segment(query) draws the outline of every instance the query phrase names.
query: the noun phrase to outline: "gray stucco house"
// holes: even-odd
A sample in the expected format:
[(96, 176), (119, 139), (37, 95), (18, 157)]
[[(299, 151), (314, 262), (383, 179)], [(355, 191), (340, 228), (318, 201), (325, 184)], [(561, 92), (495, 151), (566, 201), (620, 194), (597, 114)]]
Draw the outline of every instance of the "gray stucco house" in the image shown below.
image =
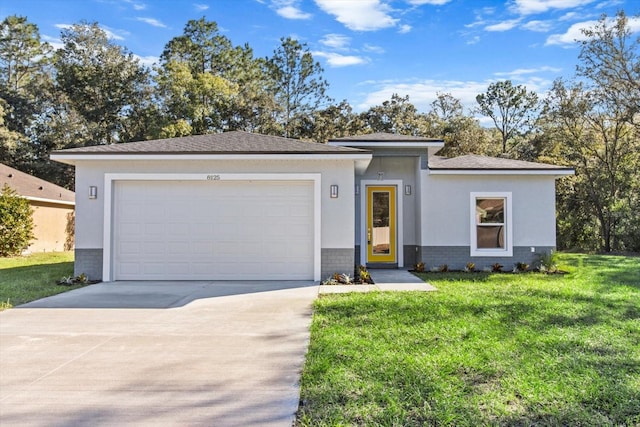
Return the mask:
[(444, 144), (442, 140), (387, 134), (372, 134), (337, 139), (323, 145), (282, 138), (237, 131), (225, 133), (71, 149), (52, 153), (51, 159), (76, 166), (76, 273), (103, 280), (320, 280), (335, 272), (351, 273), (356, 265), (408, 268), (421, 261), (430, 266), (445, 264), (459, 269), (472, 260), (479, 268), (499, 262), (508, 267), (517, 262), (532, 263), (536, 256), (555, 248), (555, 179), (573, 173), (573, 169), (544, 164), (475, 156), (447, 159), (434, 155)]

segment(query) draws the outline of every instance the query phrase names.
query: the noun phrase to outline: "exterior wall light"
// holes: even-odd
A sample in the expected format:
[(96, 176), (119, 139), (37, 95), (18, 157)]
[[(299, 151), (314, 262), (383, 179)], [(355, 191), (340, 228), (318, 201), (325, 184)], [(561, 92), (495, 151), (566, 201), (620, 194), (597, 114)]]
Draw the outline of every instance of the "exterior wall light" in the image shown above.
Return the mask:
[(96, 199), (97, 197), (97, 186), (90, 186), (89, 189), (89, 199)]
[(355, 184), (355, 195), (359, 195), (360, 193), (360, 186), (359, 184)]
[(330, 197), (333, 198), (338, 198), (338, 185), (331, 185), (330, 188)]
[(405, 195), (411, 195), (412, 192), (411, 185), (405, 185), (405, 188), (404, 189)]

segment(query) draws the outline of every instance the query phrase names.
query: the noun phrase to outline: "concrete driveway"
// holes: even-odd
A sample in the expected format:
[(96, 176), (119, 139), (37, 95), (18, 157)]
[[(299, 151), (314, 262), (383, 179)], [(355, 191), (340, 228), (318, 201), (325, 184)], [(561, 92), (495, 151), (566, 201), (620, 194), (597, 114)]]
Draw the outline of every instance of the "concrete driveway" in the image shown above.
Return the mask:
[(38, 301), (0, 313), (0, 425), (23, 426), (146, 426), (291, 426), (299, 396), (299, 378), (308, 344), (312, 302), (318, 293), (318, 287), (309, 282), (266, 283), (262, 282), (116, 282), (95, 285)]

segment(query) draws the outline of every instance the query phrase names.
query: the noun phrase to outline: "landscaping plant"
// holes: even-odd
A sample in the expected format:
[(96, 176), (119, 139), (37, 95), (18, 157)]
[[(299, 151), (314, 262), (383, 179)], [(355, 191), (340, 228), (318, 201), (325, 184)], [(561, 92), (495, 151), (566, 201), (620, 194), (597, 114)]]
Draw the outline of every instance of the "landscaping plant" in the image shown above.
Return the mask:
[(33, 232), (33, 226), (32, 209), (28, 200), (18, 195), (15, 191), (5, 184), (0, 193), (0, 256), (2, 257), (19, 255), (27, 248), (34, 237)]

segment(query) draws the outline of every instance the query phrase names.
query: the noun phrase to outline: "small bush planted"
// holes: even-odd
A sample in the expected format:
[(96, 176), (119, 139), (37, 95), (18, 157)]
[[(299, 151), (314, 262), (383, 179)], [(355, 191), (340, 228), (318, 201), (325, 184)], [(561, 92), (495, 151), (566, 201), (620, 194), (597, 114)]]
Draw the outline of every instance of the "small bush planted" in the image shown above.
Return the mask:
[(33, 232), (33, 226), (32, 209), (27, 199), (19, 196), (15, 191), (5, 184), (0, 193), (0, 257), (20, 255), (27, 248), (34, 237)]

